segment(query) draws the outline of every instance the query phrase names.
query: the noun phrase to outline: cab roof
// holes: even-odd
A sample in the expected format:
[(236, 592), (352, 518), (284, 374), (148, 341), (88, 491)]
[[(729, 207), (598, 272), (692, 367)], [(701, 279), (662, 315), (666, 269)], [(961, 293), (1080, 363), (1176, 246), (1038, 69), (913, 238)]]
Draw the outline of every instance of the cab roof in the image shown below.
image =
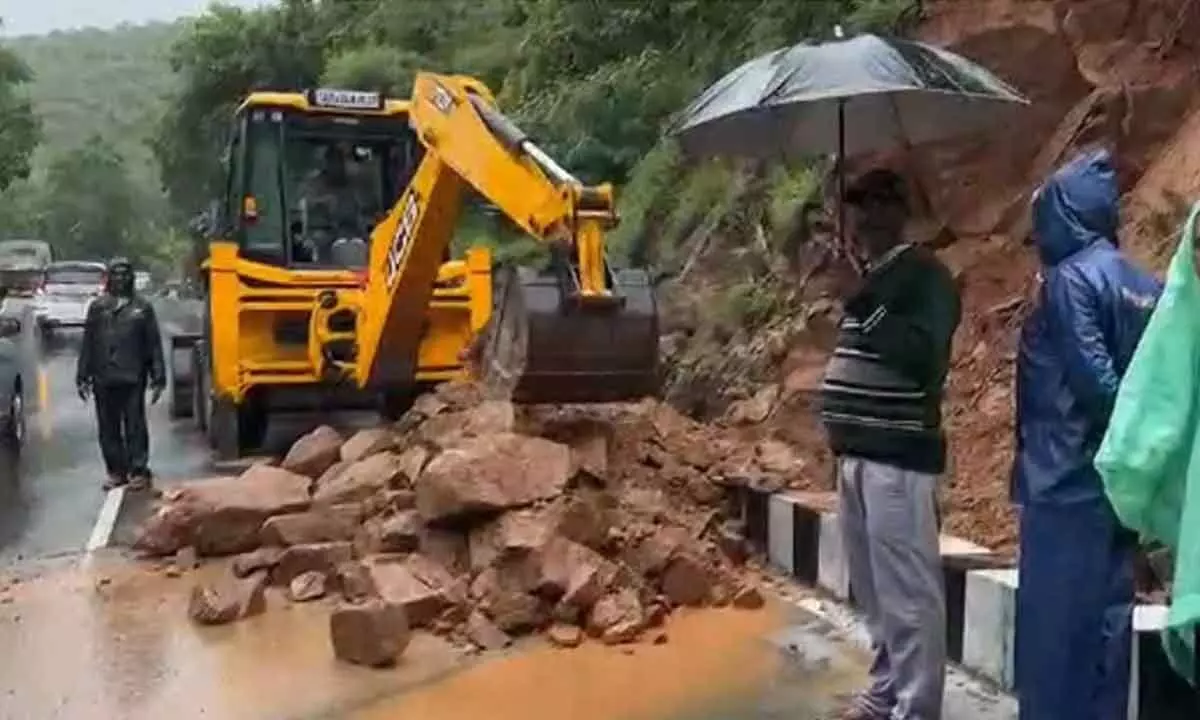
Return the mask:
[(344, 115), (379, 116), (400, 116), (408, 114), (410, 101), (384, 97), (378, 93), (350, 90), (316, 89), (303, 92), (260, 91), (249, 94), (238, 107), (239, 114), (252, 107), (278, 107), (291, 108), (302, 112)]

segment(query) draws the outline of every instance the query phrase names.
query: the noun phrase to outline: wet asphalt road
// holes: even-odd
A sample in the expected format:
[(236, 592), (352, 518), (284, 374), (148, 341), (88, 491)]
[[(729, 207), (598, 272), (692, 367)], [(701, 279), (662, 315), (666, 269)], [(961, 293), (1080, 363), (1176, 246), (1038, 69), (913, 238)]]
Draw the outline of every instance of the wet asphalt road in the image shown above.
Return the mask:
[[(74, 378), (80, 335), (71, 329), (44, 338), (32, 324), (27, 301), (8, 299), (0, 313), (21, 318), (24, 324), (22, 341), (27, 410), (27, 440), (19, 458), (8, 452), (0, 453), (0, 566), (82, 552), (87, 543), (106, 497), (100, 486), (105, 476), (97, 443), (94, 409), (75, 395)], [(164, 480), (192, 478), (208, 471), (208, 452), (199, 436), (181, 422), (172, 424), (165, 399), (148, 408), (151, 443), (151, 466)], [(187, 310), (175, 304), (159, 307), (164, 332), (173, 332), (187, 324)]]

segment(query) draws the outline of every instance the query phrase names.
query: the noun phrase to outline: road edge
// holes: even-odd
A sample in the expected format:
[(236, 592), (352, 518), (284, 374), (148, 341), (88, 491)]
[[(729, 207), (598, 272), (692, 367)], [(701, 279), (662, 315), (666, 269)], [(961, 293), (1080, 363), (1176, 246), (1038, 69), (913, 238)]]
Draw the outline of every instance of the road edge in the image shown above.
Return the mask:
[(85, 548), (86, 553), (90, 554), (98, 550), (108, 547), (115, 529), (121, 506), (124, 500), (126, 487), (119, 486), (108, 490)]

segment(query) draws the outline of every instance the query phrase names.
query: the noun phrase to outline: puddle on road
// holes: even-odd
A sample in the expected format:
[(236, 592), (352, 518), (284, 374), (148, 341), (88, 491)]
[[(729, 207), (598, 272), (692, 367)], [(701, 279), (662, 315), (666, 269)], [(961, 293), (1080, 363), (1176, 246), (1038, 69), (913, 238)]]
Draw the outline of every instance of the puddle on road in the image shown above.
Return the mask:
[[(0, 605), (0, 717), (71, 718), (270, 720), (328, 718), (367, 720), (738, 720), (773, 718), (813, 720), (830, 708), (830, 698), (861, 678), (859, 661), (819, 635), (796, 629), (793, 612), (777, 608), (756, 612), (731, 610), (679, 613), (668, 622), (668, 644), (639, 644), (629, 651), (590, 643), (576, 650), (556, 650), (535, 642), (509, 655), (470, 662), (437, 638), (418, 634), (398, 668), (378, 672), (335, 662), (328, 644), (327, 604), (292, 605), (275, 595), (267, 614), (222, 628), (197, 629), (186, 619), (186, 602), (193, 578), (171, 579), (128, 561), (109, 559), (90, 567), (60, 566), (25, 580), (4, 594), (11, 600)], [(798, 638), (806, 650), (795, 654), (778, 648)]]
[[(25, 581), (6, 594), (13, 600), (0, 609), (0, 718), (120, 718), (124, 720), (215, 718), (222, 720), (270, 720), (311, 717), (362, 704), (436, 678), (461, 666), (461, 655), (439, 640), (424, 635), (414, 640), (401, 667), (387, 671), (373, 671), (335, 663), (328, 642), (326, 605), (291, 606), (277, 596), (266, 614), (224, 628), (196, 629), (186, 618), (186, 600), (193, 581), (187, 578), (172, 579), (118, 562), (87, 569), (71, 566)], [(97, 588), (97, 577), (111, 578), (111, 583)]]
[(462, 720), (480, 718), (495, 720), (724, 720), (777, 717), (792, 720), (813, 720), (830, 711), (835, 694), (849, 690), (861, 677), (832, 660), (819, 662), (821, 669), (799, 668), (768, 639), (789, 619), (778, 608), (760, 612), (720, 610), (678, 614), (670, 620), (667, 645), (633, 645), (632, 653), (591, 643), (570, 651), (541, 646), (520, 654), (491, 661), (352, 715), (352, 720)]

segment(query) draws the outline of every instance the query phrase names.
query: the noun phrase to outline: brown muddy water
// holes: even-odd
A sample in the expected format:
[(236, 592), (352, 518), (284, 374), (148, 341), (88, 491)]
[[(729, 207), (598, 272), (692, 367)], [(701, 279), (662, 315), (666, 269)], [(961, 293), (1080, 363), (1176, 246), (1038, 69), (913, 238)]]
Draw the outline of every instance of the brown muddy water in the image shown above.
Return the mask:
[(669, 620), (667, 644), (611, 648), (589, 643), (576, 650), (558, 650), (534, 641), (500, 657), (468, 658), (435, 637), (417, 635), (397, 669), (374, 671), (334, 662), (327, 639), (328, 604), (293, 605), (271, 596), (267, 614), (226, 627), (199, 629), (187, 622), (185, 607), (193, 578), (169, 578), (115, 557), (92, 565), (66, 564), (10, 587), (0, 578), (0, 718), (71, 718), (271, 720), (341, 718), (356, 720), (731, 720), (746, 718), (813, 720), (831, 709), (834, 695), (849, 690), (861, 676), (861, 660), (838, 649), (803, 658), (786, 649), (782, 636), (795, 613), (775, 605), (758, 612), (719, 610), (678, 614)]

